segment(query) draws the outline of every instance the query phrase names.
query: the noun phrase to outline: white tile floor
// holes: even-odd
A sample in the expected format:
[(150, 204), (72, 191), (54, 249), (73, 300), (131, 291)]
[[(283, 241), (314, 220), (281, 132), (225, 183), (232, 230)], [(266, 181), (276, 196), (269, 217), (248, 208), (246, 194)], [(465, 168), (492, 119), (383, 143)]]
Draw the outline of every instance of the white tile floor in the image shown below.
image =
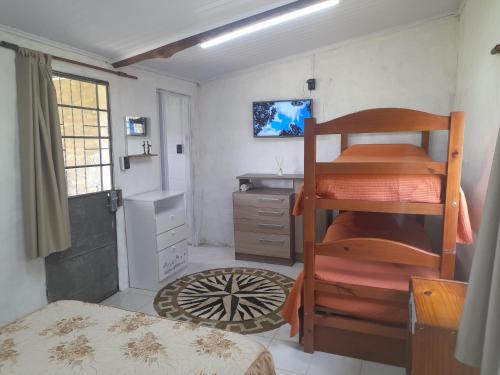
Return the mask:
[[(298, 342), (298, 337), (290, 338), (288, 334), (289, 330), (288, 324), (275, 330), (248, 336), (265, 346), (272, 353), (277, 371), (277, 375), (406, 375), (403, 369), (355, 359), (318, 352), (311, 354), (304, 353)], [(284, 274), (295, 279), (302, 268), (302, 263), (297, 263), (292, 267), (234, 260), (234, 249), (214, 247), (189, 247), (189, 265), (184, 274), (188, 274), (204, 270), (216, 268), (246, 266), (267, 269)], [(132, 288), (115, 294), (106, 300), (102, 304), (113, 306), (132, 311), (136, 311), (156, 315), (153, 305), (153, 300), (156, 293)]]

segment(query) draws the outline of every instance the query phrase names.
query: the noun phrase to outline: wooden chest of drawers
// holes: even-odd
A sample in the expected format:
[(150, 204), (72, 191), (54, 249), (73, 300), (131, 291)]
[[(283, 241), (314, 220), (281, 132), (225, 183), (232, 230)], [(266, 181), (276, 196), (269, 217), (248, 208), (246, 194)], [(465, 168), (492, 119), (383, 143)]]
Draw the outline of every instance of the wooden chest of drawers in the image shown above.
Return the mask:
[(462, 364), (454, 358), (455, 343), (463, 307), (467, 284), (453, 281), (418, 278), (412, 278), (411, 282), (410, 309), (410, 345), (411, 349), (410, 362), (410, 375), (479, 375), (480, 370)]
[(284, 264), (294, 264), (294, 233), (295, 229), (293, 218), (291, 214), (294, 192), (290, 189), (255, 189), (247, 192), (233, 192), (234, 231), (236, 255), (236, 259), (245, 260), (251, 260)]

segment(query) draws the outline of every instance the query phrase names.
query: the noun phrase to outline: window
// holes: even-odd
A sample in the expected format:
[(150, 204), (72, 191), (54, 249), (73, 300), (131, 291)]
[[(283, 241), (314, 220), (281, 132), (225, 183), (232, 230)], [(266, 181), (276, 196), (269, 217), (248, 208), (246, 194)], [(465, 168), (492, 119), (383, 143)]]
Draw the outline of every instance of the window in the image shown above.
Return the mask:
[(65, 168), (68, 190), (68, 195), (72, 196), (110, 190), (112, 185), (111, 138), (109, 120), (108, 83), (100, 81), (54, 72), (53, 81), (56, 88), (64, 156)]

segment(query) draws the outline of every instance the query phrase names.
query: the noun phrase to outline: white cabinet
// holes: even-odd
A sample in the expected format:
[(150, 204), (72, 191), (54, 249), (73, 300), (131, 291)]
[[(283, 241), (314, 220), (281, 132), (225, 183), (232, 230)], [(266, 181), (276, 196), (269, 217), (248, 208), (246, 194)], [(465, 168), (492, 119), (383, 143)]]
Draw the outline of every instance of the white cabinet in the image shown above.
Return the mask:
[(130, 287), (156, 291), (170, 281), (174, 275), (186, 267), (188, 258), (187, 245), (188, 230), (185, 221), (186, 215), (185, 211), (184, 192), (154, 191), (128, 197), (124, 199)]
[(161, 251), (158, 255), (159, 262), (158, 265), (158, 270), (161, 280), (167, 279), (169, 275), (171, 275), (175, 273), (179, 270), (183, 269), (187, 261), (187, 241), (184, 240), (169, 247)]

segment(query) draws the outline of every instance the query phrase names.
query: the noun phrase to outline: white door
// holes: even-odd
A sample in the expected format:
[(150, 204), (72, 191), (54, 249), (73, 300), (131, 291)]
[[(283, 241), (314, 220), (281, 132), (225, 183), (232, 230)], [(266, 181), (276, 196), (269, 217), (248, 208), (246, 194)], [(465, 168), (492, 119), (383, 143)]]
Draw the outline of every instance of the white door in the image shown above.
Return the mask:
[(189, 156), (189, 97), (163, 91), (159, 91), (160, 103), (160, 108), (162, 120), (162, 177), (162, 186), (164, 190), (186, 191), (189, 180), (188, 166)]
[(192, 212), (193, 203), (191, 185), (191, 162), (190, 158), (191, 152), (190, 129), (190, 97), (183, 95), (159, 90), (158, 95), (161, 124), (161, 146), (162, 186), (163, 190), (180, 191), (185, 192), (187, 215), (187, 224), (190, 229), (191, 244), (192, 243), (193, 223), (193, 216)]

